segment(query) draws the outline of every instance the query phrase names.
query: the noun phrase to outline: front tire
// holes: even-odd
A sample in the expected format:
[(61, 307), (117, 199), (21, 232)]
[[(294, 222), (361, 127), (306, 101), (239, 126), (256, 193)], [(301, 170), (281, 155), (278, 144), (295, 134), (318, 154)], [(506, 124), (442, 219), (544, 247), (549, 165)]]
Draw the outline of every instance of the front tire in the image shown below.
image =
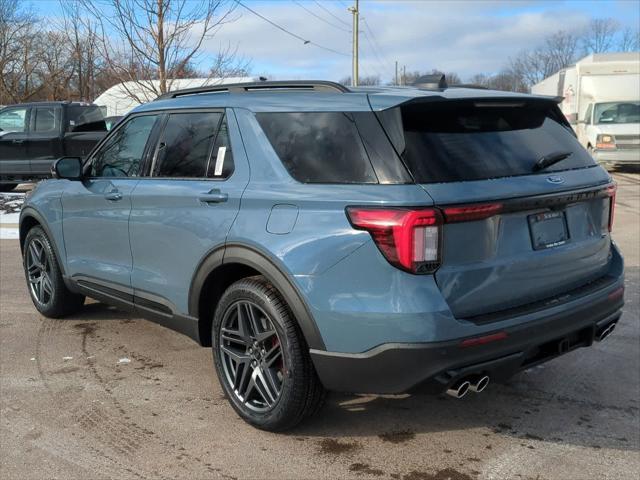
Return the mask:
[(291, 428), (320, 409), (325, 397), (325, 392), (312, 365), (304, 338), (288, 306), (278, 291), (262, 276), (241, 279), (226, 290), (217, 306), (212, 326), (212, 342), (215, 365), (220, 383), (234, 410), (248, 423), (258, 428), (270, 431), (281, 431)]
[(74, 313), (80, 309), (84, 303), (85, 296), (71, 292), (65, 285), (60, 267), (50, 240), (41, 227), (35, 226), (29, 230), (25, 239), (23, 259), (23, 263), (27, 284), (32, 301), (37, 310), (44, 316), (52, 318), (59, 318)]

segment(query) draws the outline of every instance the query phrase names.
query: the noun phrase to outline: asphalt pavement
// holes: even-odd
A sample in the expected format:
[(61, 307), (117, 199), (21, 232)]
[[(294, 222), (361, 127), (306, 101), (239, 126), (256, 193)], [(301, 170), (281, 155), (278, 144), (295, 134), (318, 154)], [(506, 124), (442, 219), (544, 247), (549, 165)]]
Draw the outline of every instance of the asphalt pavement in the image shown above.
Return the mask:
[(28, 297), (17, 240), (0, 240), (0, 479), (204, 478), (243, 479), (337, 479), (458, 480), (481, 479), (638, 479), (640, 466), (640, 174), (627, 172), (615, 175), (619, 185), (614, 235), (626, 258), (626, 308), (617, 330), (606, 340), (520, 374), (504, 385), (490, 385), (485, 392), (458, 400), (445, 396), (377, 396), (331, 395), (320, 415), (287, 434), (272, 434), (253, 429), (238, 418), (224, 398), (213, 369), (211, 351), (174, 332), (94, 301), (86, 305), (81, 313), (61, 321), (40, 317)]

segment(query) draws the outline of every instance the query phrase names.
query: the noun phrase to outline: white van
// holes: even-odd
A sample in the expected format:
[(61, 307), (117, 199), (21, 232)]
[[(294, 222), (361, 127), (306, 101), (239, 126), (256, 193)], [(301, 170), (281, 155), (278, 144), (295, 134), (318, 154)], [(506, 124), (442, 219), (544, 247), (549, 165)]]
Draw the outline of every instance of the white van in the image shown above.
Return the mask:
[(629, 164), (640, 165), (640, 52), (623, 53), (594, 54), (584, 58), (572, 66), (562, 70), (532, 87), (532, 92), (538, 94), (563, 96), (560, 107), (575, 130), (582, 145), (589, 150), (596, 160), (604, 164)]

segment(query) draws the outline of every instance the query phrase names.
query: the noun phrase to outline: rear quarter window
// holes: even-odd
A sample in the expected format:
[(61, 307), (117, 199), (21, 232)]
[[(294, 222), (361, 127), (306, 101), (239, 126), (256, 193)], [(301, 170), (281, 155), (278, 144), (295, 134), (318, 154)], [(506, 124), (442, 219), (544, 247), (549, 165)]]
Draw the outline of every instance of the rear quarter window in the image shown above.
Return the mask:
[(487, 103), (470, 101), (444, 101), (427, 103), (412, 103), (379, 113), (379, 117), (398, 152), (418, 183), (433, 183), (478, 180), (530, 174), (534, 173), (534, 165), (541, 158), (554, 152), (572, 152), (567, 158), (547, 168), (545, 172), (589, 167), (595, 165), (594, 161), (579, 143), (568, 125), (564, 121), (556, 105), (545, 102), (537, 102), (514, 104)]
[(370, 161), (357, 128), (353, 114), (342, 112), (324, 112), (282, 113), (259, 113), (255, 116), (278, 156), (292, 177), (303, 183), (378, 183), (378, 179)]

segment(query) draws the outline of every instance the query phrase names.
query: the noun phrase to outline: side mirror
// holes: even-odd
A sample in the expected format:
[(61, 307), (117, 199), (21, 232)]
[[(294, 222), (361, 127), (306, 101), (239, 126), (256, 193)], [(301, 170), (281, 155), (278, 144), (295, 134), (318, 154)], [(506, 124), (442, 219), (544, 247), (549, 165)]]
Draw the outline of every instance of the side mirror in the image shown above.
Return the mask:
[(81, 180), (83, 176), (83, 165), (81, 157), (62, 157), (54, 162), (51, 171), (53, 178), (73, 180)]

